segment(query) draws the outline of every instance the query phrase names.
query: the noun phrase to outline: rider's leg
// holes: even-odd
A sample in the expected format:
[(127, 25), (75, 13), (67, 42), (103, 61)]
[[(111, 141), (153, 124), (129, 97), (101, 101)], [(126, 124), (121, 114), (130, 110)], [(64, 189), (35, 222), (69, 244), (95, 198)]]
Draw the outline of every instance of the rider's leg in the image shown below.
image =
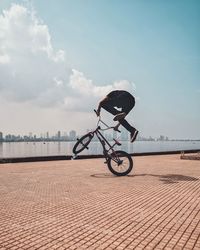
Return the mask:
[[(135, 105), (135, 100), (131, 98), (127, 98), (125, 99), (124, 97), (122, 104), (122, 112), (123, 112), (127, 115), (133, 108)], [(124, 119), (119, 120), (119, 121), (123, 127), (124, 127), (131, 133), (136, 129), (132, 126), (123, 118)]]
[(132, 126), (124, 119), (120, 120), (119, 119), (119, 123), (121, 123), (121, 125), (127, 129), (130, 133), (130, 136), (131, 142), (134, 142), (138, 134), (138, 130)]
[(118, 129), (121, 124), (120, 123), (119, 121), (118, 123), (114, 128), (115, 131), (119, 131), (119, 129)]
[(135, 128), (128, 123), (126, 119), (123, 119), (119, 120), (119, 123), (131, 133), (133, 132), (134, 129), (135, 131)]
[[(127, 98), (122, 106), (122, 111), (120, 111), (114, 108), (112, 104), (108, 102), (103, 104), (102, 107), (103, 108), (110, 113), (114, 115), (121, 114), (119, 113), (125, 112), (126, 114), (127, 115), (131, 110), (134, 107), (135, 103), (134, 101), (128, 99)], [(124, 119), (124, 118), (119, 120), (119, 124), (117, 125), (118, 127), (120, 123), (123, 127), (124, 127), (130, 132), (131, 136), (131, 141), (132, 141), (136, 138), (138, 131), (132, 126)]]
[(105, 102), (102, 106), (102, 108), (109, 112), (110, 113), (114, 115), (116, 115), (122, 112), (116, 109), (108, 102), (106, 104)]
[[(114, 106), (109, 105), (109, 103), (105, 103), (107, 104), (103, 104), (102, 107), (103, 108), (110, 113), (114, 115), (120, 114), (122, 112), (118, 110), (113, 107)], [(124, 119), (120, 119), (122, 120), (119, 120), (119, 124), (120, 124), (126, 128), (129, 132), (132, 132), (134, 128)]]
[[(131, 142), (135, 141), (136, 138), (138, 134), (138, 130), (132, 126), (124, 119), (120, 120), (119, 122), (130, 132), (130, 136)], [(135, 100), (132, 98), (127, 98), (122, 104), (122, 112), (125, 112), (127, 114), (131, 111), (135, 104)]]
[(125, 112), (121, 112), (116, 115), (115, 116), (113, 120), (116, 121), (118, 121), (125, 118), (126, 117), (126, 113)]

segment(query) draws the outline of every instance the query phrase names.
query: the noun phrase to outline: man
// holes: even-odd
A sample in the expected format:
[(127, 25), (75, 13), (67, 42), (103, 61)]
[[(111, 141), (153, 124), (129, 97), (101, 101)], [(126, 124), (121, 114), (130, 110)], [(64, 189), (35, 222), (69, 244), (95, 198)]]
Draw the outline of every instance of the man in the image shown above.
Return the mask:
[[(135, 99), (129, 92), (122, 90), (115, 90), (111, 92), (104, 98), (104, 99), (100, 101), (98, 106), (97, 113), (98, 117), (100, 115), (101, 107), (105, 109), (107, 111), (115, 116), (113, 120), (115, 121), (119, 121), (119, 124), (114, 128), (117, 130), (120, 124), (124, 127), (130, 132), (131, 142), (134, 142), (137, 136), (138, 132), (138, 130), (137, 130), (133, 127), (124, 119), (126, 116), (131, 110), (135, 105)], [(118, 110), (114, 107), (121, 108), (121, 111)]]

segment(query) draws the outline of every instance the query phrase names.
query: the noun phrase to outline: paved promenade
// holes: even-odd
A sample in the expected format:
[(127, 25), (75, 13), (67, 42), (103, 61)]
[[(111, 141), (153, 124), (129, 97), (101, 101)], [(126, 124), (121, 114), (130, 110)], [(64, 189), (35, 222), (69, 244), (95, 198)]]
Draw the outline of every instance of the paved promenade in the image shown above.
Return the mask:
[(167, 155), (165, 156), (134, 157), (134, 168), (130, 175), (125, 177), (115, 177), (108, 171), (103, 159), (78, 160), (7, 164), (0, 165), (0, 250), (20, 250), (38, 250), (107, 249), (127, 250), (140, 249), (200, 249), (200, 160), (181, 160), (179, 155)]

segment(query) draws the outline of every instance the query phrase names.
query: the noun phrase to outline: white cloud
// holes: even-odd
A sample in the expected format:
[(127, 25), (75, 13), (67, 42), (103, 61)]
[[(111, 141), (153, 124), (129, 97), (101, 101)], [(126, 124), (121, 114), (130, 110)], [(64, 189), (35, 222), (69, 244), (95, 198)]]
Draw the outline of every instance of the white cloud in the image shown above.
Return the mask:
[(10, 57), (8, 56), (9, 55), (4, 54), (0, 55), (0, 64), (6, 64), (10, 62)]
[(97, 97), (102, 97), (109, 93), (111, 91), (115, 89), (123, 89), (129, 91), (136, 88), (134, 84), (129, 82), (126, 80), (118, 81), (113, 83), (113, 84), (102, 86), (97, 86), (93, 83), (91, 79), (87, 79), (82, 72), (76, 71), (78, 70), (73, 69), (72, 71), (72, 75), (70, 76), (70, 80), (69, 84), (71, 88), (77, 92), (86, 96), (92, 96), (90, 95)]
[(124, 80), (101, 86), (95, 85), (91, 79), (87, 79), (83, 73), (75, 69), (68, 69), (64, 50), (60, 50), (56, 51), (53, 47), (50, 34), (47, 26), (36, 15), (34, 11), (20, 5), (14, 4), (8, 10), (4, 10), (0, 17), (0, 96), (6, 98), (11, 101), (20, 102), (28, 102), (40, 106), (48, 107), (57, 106), (66, 110), (70, 110), (87, 111), (96, 106), (99, 99), (114, 89), (125, 89), (130, 91), (135, 88), (134, 84)]
[[(63, 51), (55, 51), (52, 46), (51, 39), (47, 26), (40, 21), (33, 12), (22, 6), (14, 4), (9, 10), (4, 10), (2, 15), (0, 15), (0, 73), (1, 77), (0, 82), (0, 88), (1, 94), (12, 100), (19, 101), (33, 101), (41, 105), (41, 96), (45, 97), (45, 93), (47, 93), (47, 97), (51, 99), (55, 99), (53, 95), (54, 91), (58, 92), (57, 88), (59, 88), (61, 84), (55, 84), (55, 79), (59, 79), (59, 83), (63, 82), (68, 83), (69, 71), (66, 65), (64, 53)], [(53, 92), (51, 97), (48, 92)]]
[(101, 86), (96, 86), (91, 79), (87, 79), (82, 72), (76, 71), (78, 70), (73, 69), (70, 78), (69, 85), (72, 90), (73, 90), (73, 94), (76, 95), (77, 98), (72, 99), (71, 97), (66, 97), (65, 99), (65, 103), (67, 107), (69, 104), (72, 109), (76, 106), (79, 106), (80, 110), (84, 105), (84, 109), (88, 110), (95, 107), (100, 99), (106, 95), (111, 91), (117, 89), (121, 89), (126, 90), (132, 92), (135, 88), (135, 84), (128, 81), (127, 80), (117, 81), (112, 84), (105, 85)]

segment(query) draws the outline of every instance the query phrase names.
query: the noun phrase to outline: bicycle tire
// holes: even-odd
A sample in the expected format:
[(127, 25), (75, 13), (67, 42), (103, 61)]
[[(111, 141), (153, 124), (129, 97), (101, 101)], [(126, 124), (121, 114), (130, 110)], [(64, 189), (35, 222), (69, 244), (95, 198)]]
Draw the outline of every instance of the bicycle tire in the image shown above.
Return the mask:
[[(119, 150), (114, 152), (113, 152), (109, 158), (108, 157), (107, 163), (109, 170), (115, 175), (119, 176), (123, 176), (127, 175), (132, 171), (133, 167), (133, 161), (131, 157), (128, 153), (124, 151)], [(115, 161), (122, 161), (121, 163), (119, 162), (118, 163)]]
[(75, 154), (75, 155), (83, 151), (88, 146), (94, 135), (91, 133), (87, 133), (89, 134), (86, 134), (79, 139), (77, 141), (74, 146), (72, 152), (73, 150), (73, 154)]

